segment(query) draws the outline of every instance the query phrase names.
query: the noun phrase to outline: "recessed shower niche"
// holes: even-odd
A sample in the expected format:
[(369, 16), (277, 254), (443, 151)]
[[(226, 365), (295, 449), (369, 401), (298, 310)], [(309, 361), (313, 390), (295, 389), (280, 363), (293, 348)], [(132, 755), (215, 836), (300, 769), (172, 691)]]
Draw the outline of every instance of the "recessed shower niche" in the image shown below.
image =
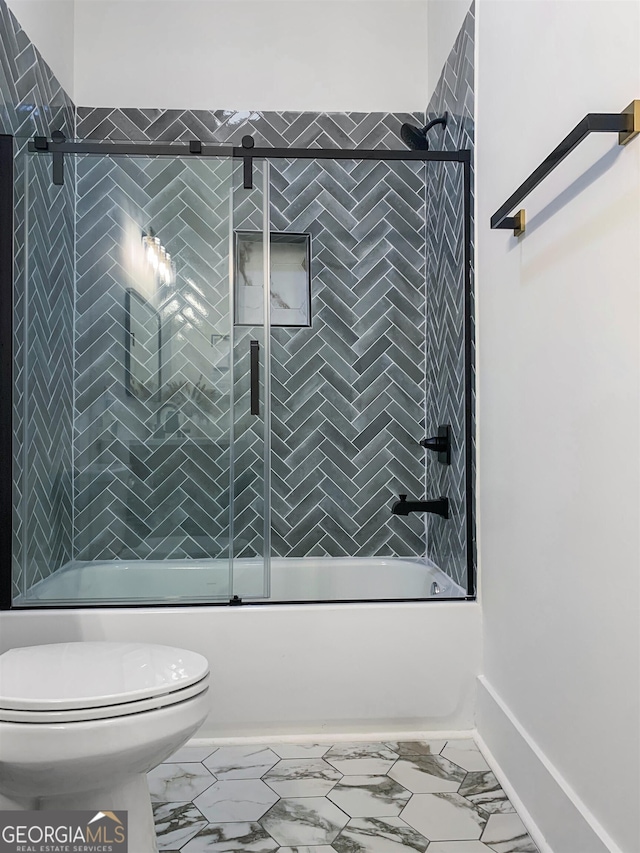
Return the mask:
[[(271, 295), (271, 325), (283, 327), (311, 327), (311, 237), (310, 233), (270, 232)], [(263, 323), (263, 287), (264, 271), (263, 234), (259, 231), (235, 231), (235, 278), (236, 298), (235, 325), (256, 325)]]

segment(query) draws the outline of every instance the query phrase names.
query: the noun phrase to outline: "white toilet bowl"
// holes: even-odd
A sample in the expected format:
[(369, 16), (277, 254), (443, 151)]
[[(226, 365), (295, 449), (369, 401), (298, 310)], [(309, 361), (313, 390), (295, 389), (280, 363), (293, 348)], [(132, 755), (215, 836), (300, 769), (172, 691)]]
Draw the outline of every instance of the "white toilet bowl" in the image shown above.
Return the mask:
[(0, 655), (0, 809), (22, 809), (127, 810), (130, 853), (155, 853), (157, 847), (146, 774), (167, 758), (196, 732), (209, 712), (209, 669), (207, 659), (194, 652), (165, 646), (133, 643), (83, 642), (17, 648)]

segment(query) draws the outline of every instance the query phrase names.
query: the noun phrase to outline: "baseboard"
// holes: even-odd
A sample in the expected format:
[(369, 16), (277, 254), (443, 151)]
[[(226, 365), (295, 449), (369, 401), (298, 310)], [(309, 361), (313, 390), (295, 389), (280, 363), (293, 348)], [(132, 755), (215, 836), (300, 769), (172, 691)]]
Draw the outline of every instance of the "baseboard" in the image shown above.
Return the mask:
[(217, 746), (289, 743), (300, 744), (304, 743), (331, 744), (342, 742), (383, 742), (390, 741), (445, 740), (465, 738), (475, 738), (475, 730), (428, 730), (404, 730), (400, 731), (389, 729), (365, 732), (361, 728), (359, 732), (349, 731), (311, 733), (307, 732), (295, 734), (280, 733), (245, 736), (220, 736), (210, 737), (202, 736), (191, 739), (188, 743), (189, 746), (213, 745)]
[(531, 836), (543, 853), (625, 853), (608, 834), (578, 795), (521, 724), (484, 676), (478, 676), (476, 722), (477, 728), (476, 741), (485, 758), (518, 812)]

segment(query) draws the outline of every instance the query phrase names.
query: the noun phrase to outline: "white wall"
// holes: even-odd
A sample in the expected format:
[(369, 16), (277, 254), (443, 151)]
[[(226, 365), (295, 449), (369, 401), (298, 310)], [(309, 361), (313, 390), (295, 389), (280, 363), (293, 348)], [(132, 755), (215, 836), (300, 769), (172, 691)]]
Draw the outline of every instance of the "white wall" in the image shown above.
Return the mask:
[[(477, 138), (479, 369), (480, 570), (484, 620), (486, 686), (503, 710), (480, 715), (478, 725), (495, 755), (509, 764), (508, 729), (520, 726), (530, 754), (549, 762), (556, 781), (575, 805), (593, 837), (587, 848), (568, 836), (563, 807), (545, 808), (544, 791), (528, 790), (527, 807), (557, 853), (585, 853), (598, 849), (640, 850), (638, 823), (639, 701), (639, 450), (640, 136), (623, 149), (614, 135), (590, 136), (525, 203), (530, 225), (519, 240), (504, 231), (489, 231), (489, 217), (587, 112), (618, 112), (640, 94), (640, 4), (633, 2), (503, 2), (480, 0)], [(513, 786), (527, 789), (527, 766), (513, 764)]]
[(7, 4), (30, 39), (35, 45), (69, 95), (73, 98), (74, 76), (74, 0), (7, 0)]
[(213, 0), (78, 0), (76, 7), (76, 103), (87, 106), (257, 110), (378, 111), (424, 111), (426, 88), (426, 0)]
[(427, 11), (427, 84), (424, 104), (427, 105), (437, 85), (441, 72), (469, 9), (471, 4), (471, 0), (428, 0)]

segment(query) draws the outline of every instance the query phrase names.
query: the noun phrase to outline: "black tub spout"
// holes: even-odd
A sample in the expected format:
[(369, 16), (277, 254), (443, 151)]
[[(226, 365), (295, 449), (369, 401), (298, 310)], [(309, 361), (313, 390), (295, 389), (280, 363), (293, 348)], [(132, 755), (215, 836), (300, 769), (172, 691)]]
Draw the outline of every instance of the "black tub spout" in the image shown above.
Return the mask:
[(444, 518), (449, 518), (449, 502), (447, 497), (441, 496), (436, 499), (424, 501), (407, 501), (407, 494), (401, 494), (398, 501), (393, 504), (391, 511), (394, 514), (406, 516), (413, 512), (423, 512), (436, 514)]

